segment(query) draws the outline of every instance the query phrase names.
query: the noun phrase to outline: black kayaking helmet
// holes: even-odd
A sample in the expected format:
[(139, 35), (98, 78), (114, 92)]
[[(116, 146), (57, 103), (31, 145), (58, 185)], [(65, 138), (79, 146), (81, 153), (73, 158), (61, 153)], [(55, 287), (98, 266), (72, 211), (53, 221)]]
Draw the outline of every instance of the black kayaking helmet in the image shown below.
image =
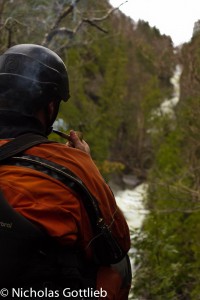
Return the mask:
[(38, 109), (46, 106), (48, 102), (54, 100), (59, 103), (61, 100), (66, 101), (69, 99), (69, 85), (68, 76), (65, 64), (57, 54), (48, 48), (39, 45), (29, 44), (19, 44), (8, 49), (5, 53), (0, 56), (0, 110), (10, 110), (22, 113), (28, 115), (34, 115)]

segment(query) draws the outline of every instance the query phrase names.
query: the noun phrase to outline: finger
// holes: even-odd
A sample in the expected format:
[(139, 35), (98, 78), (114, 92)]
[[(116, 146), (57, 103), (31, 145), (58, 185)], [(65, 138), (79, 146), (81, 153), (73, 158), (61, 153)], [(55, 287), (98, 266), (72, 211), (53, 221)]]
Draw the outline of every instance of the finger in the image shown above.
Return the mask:
[(74, 147), (74, 146), (71, 141), (68, 141), (66, 144), (66, 146), (71, 147), (75, 148)]
[(74, 130), (71, 130), (70, 133), (70, 143), (72, 143), (72, 147), (76, 148), (77, 149), (81, 150), (89, 154), (90, 154), (90, 150), (89, 146), (84, 140), (80, 140), (79, 136), (77, 134)]
[(75, 148), (79, 148), (82, 144), (82, 142), (77, 134), (74, 130), (71, 130), (70, 133), (70, 141), (73, 145)]

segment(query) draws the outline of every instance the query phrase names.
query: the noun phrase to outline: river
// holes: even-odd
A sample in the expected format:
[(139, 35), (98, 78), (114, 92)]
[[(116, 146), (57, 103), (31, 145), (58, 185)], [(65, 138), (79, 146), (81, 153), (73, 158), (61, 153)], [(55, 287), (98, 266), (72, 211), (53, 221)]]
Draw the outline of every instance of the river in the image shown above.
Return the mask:
[[(133, 189), (126, 189), (122, 191), (119, 191), (115, 193), (115, 197), (118, 205), (123, 212), (129, 226), (129, 227), (131, 234), (131, 242), (132, 246), (130, 250), (130, 254), (134, 253), (134, 245), (133, 241), (134, 235), (133, 233), (135, 229), (140, 229), (145, 216), (148, 212), (144, 207), (144, 201), (147, 188), (147, 184), (142, 184)], [(132, 257), (131, 260), (132, 271), (134, 274), (134, 260)], [(129, 256), (133, 257), (132, 255)]]
[(117, 203), (123, 212), (129, 225), (129, 229), (133, 230), (141, 227), (142, 223), (147, 212), (144, 208), (143, 200), (145, 196), (146, 192), (147, 186), (146, 184), (142, 184), (133, 189), (128, 189), (116, 192), (115, 196)]
[[(136, 187), (136, 188), (121, 190), (114, 192), (117, 204), (123, 212), (129, 226), (131, 234), (131, 242), (132, 246), (129, 252), (131, 261), (132, 273), (134, 277), (134, 242), (133, 244), (134, 233), (133, 233), (135, 229), (140, 229), (145, 216), (148, 212), (144, 207), (144, 201), (146, 193), (147, 188), (147, 184), (141, 184)], [(128, 299), (132, 300), (136, 300), (133, 295), (131, 291)]]
[[(139, 185), (135, 188), (127, 188), (124, 190), (114, 190), (115, 197), (118, 205), (123, 212), (125, 216), (131, 232), (131, 235), (132, 246), (130, 250), (131, 263), (133, 276), (135, 272), (134, 267), (134, 252), (135, 254), (134, 245), (133, 239), (135, 234), (133, 233), (135, 229), (140, 229), (145, 217), (149, 213), (145, 208), (144, 202), (147, 191), (147, 184), (144, 183)], [(166, 114), (170, 120), (175, 118), (174, 109), (178, 102), (180, 97), (180, 86), (179, 82), (182, 71), (182, 66), (177, 65), (174, 71), (174, 73), (171, 79), (171, 82), (173, 86), (173, 93), (171, 98), (164, 100), (160, 107), (152, 112), (152, 117), (156, 115), (161, 117)], [(132, 300), (137, 300), (131, 292), (128, 299)], [(153, 127), (150, 131), (154, 130)]]

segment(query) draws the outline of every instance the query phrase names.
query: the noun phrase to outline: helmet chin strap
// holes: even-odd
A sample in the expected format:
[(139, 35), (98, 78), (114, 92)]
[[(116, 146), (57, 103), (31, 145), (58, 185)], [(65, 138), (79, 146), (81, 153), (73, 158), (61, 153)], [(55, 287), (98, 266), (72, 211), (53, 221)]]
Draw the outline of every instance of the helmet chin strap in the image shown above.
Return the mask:
[(46, 127), (45, 132), (47, 136), (52, 132), (53, 126), (52, 126), (58, 114), (60, 104), (60, 100), (58, 101), (57, 99), (57, 101), (55, 100), (53, 104), (53, 109), (51, 109), (51, 114), (50, 112), (49, 103), (45, 106), (44, 111), (45, 121)]
[(51, 134), (53, 130), (53, 126), (49, 126), (46, 131), (45, 134), (47, 136)]

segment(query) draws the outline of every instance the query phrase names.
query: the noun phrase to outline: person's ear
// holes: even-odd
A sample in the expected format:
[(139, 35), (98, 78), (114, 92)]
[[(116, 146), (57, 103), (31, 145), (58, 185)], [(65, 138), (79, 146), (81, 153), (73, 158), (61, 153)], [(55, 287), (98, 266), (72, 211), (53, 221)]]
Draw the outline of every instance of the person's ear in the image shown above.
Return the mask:
[(55, 103), (53, 100), (49, 102), (48, 107), (48, 114), (50, 119), (52, 119), (55, 113)]

